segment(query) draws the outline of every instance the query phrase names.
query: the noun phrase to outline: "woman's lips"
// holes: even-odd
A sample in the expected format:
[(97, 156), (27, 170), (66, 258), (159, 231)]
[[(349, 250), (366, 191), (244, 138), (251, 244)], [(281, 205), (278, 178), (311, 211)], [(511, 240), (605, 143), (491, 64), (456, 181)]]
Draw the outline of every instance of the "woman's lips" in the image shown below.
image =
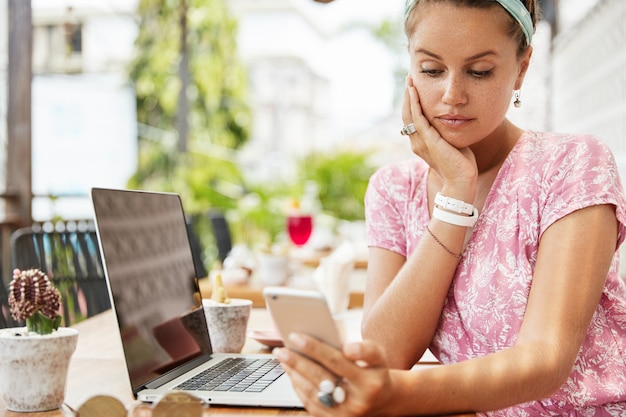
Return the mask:
[(442, 124), (450, 128), (461, 128), (471, 123), (474, 119), (467, 117), (455, 115), (446, 115), (442, 116), (438, 116), (437, 119)]

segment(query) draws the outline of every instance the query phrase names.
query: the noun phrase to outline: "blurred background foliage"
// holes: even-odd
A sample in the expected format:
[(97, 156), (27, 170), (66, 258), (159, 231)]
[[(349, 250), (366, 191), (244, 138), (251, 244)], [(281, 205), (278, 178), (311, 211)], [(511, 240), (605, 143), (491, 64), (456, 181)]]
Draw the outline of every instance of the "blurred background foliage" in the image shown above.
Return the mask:
[(364, 219), (364, 205), (363, 200), (369, 179), (375, 169), (374, 165), (370, 162), (371, 153), (367, 151), (339, 150), (331, 153), (317, 152), (305, 157), (299, 164), (301, 183), (306, 185), (306, 181), (313, 181), (318, 185), (320, 201), (324, 212), (340, 219), (349, 221)]
[[(221, 183), (238, 184), (242, 183), (241, 173), (234, 160), (232, 150), (240, 148), (248, 140), (251, 114), (246, 97), (247, 92), (245, 68), (237, 56), (236, 34), (237, 22), (228, 13), (224, 0), (141, 0), (138, 6), (139, 31), (135, 44), (135, 57), (129, 68), (129, 78), (135, 88), (140, 138), (138, 170), (128, 183), (130, 187), (177, 192), (182, 195), (185, 206), (192, 212), (207, 206), (233, 206), (232, 196), (219, 193)], [(181, 140), (178, 136), (180, 96), (183, 75), (187, 80), (186, 96), (189, 108), (186, 120), (188, 131), (183, 152), (179, 152)], [(186, 59), (183, 61), (181, 16), (186, 16)]]
[[(204, 261), (208, 266), (216, 257), (215, 243), (211, 234), (207, 213), (216, 209), (225, 213), (228, 219), (234, 243), (245, 243), (250, 246), (269, 245), (284, 238), (286, 213), (292, 201), (302, 199), (307, 185), (314, 181), (323, 214), (336, 219), (359, 220), (364, 218), (363, 199), (369, 177), (374, 171), (367, 151), (340, 150), (310, 154), (296, 161), (297, 175), (293, 178), (279, 178), (267, 183), (246, 180), (237, 161), (237, 152), (249, 139), (252, 115), (246, 99), (247, 84), (244, 66), (238, 59), (236, 40), (237, 22), (229, 15), (224, 0), (141, 0), (138, 9), (140, 31), (135, 44), (136, 55), (127, 72), (136, 92), (139, 129), (139, 158), (137, 171), (128, 182), (129, 188), (180, 193), (185, 208), (204, 249)], [(189, 106), (187, 145), (181, 150), (178, 132), (181, 82), (181, 4), (185, 4), (187, 17), (186, 29), (187, 45), (188, 78), (187, 97)]]

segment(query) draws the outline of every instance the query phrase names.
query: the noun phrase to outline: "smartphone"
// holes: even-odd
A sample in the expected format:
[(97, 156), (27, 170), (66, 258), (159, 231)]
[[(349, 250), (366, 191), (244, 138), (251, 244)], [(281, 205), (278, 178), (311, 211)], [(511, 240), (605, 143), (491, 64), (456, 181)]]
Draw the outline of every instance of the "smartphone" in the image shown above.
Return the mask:
[(341, 336), (323, 294), (316, 291), (305, 290), (283, 287), (265, 287), (263, 291), (267, 308), (286, 346), (295, 350), (290, 344), (288, 338), (289, 334), (293, 332), (308, 334), (339, 349), (343, 345)]

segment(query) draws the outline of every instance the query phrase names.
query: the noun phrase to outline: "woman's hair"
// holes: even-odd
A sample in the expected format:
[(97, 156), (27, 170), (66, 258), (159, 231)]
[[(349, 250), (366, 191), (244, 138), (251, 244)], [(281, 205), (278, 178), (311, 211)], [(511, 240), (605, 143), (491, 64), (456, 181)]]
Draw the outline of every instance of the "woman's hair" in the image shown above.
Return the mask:
[[(412, 18), (413, 12), (419, 4), (432, 3), (448, 3), (456, 6), (487, 9), (494, 7), (502, 7), (497, 0), (407, 0), (405, 6), (405, 32), (408, 37), (412, 31), (415, 23)], [(518, 55), (521, 55), (529, 46), (521, 24), (510, 14), (507, 12), (509, 19), (509, 35), (518, 42)], [(528, 11), (531, 19), (534, 31), (537, 22), (540, 18), (540, 9), (538, 4), (538, 0), (519, 0)]]

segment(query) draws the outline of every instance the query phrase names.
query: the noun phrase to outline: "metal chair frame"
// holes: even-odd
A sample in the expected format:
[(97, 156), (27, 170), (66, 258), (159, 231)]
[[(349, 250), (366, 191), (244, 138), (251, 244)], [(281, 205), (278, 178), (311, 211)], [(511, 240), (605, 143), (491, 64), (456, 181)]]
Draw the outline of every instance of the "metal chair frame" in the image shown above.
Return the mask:
[(12, 267), (21, 269), (38, 268), (47, 274), (62, 294), (63, 317), (65, 325), (72, 324), (110, 308), (110, 300), (94, 225), (92, 221), (69, 221), (63, 222), (38, 224), (17, 230), (11, 234), (11, 255)]

